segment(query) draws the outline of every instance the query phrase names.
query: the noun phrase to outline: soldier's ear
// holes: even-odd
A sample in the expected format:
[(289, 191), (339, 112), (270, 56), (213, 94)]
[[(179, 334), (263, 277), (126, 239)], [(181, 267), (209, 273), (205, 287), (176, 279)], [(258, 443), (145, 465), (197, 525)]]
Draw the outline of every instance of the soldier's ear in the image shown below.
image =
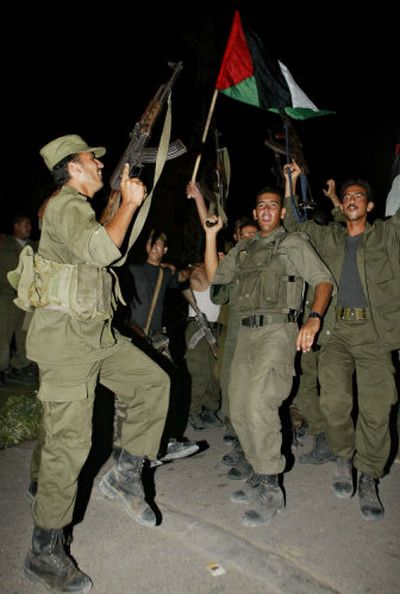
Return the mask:
[(367, 204), (367, 212), (371, 212), (373, 209), (375, 205), (374, 206), (374, 202), (370, 201)]
[(253, 209), (253, 219), (256, 220), (257, 220), (257, 216), (256, 209)]
[(287, 211), (286, 212), (286, 208), (282, 208), (281, 210), (280, 219), (284, 219), (285, 216)]
[(163, 250), (163, 254), (165, 255), (167, 253), (168, 249), (169, 248), (165, 246)]

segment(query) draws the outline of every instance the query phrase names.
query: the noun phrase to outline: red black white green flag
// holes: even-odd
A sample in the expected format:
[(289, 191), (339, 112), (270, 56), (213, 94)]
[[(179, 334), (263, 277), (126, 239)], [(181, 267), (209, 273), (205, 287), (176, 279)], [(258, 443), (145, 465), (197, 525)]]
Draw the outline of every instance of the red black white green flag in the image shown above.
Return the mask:
[(243, 27), (239, 12), (236, 11), (216, 85), (217, 90), (234, 99), (265, 109), (276, 112), (283, 110), (290, 117), (301, 120), (317, 116), (335, 113), (327, 110), (319, 110), (297, 84), (286, 66), (270, 54), (256, 34), (247, 27)]

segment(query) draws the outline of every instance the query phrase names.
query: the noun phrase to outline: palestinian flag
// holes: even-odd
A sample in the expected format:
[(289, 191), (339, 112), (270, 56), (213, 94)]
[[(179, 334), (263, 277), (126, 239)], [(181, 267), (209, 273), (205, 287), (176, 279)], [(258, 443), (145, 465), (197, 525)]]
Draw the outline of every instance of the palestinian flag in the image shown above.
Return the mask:
[(275, 112), (283, 111), (289, 116), (296, 119), (302, 120), (317, 116), (331, 114), (335, 112), (324, 110), (319, 110), (296, 83), (287, 67), (269, 53), (255, 33), (247, 28), (243, 28), (239, 12), (236, 10), (232, 27), (215, 88), (233, 99)]

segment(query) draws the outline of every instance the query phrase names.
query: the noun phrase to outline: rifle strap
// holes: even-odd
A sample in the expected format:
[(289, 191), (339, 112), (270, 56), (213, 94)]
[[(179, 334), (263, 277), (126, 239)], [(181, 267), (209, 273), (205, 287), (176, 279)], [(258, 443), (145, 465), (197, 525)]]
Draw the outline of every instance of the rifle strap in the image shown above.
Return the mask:
[(142, 230), (150, 209), (152, 199), (154, 191), (159, 179), (166, 161), (171, 134), (171, 122), (172, 118), (171, 113), (171, 93), (170, 93), (167, 100), (167, 109), (162, 132), (159, 144), (155, 166), (155, 171), (153, 185), (152, 189), (141, 206), (138, 214), (132, 228), (126, 252), (122, 258), (112, 265), (119, 267), (123, 265), (131, 248), (139, 236)]
[(148, 337), (150, 328), (153, 315), (158, 298), (162, 283), (163, 277), (163, 269), (160, 265), (156, 286), (153, 295), (148, 314), (146, 322), (144, 329), (144, 332)]

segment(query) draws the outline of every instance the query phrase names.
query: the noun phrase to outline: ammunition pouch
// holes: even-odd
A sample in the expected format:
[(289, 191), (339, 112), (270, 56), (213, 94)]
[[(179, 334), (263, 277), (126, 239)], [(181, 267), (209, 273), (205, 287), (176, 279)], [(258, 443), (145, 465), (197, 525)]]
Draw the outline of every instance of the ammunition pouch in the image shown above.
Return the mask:
[[(116, 299), (123, 301), (116, 274), (89, 264), (64, 264), (44, 259), (38, 254), (34, 254), (31, 246), (26, 246), (21, 253), (18, 268), (7, 275), (9, 281), (17, 291), (17, 298), (13, 301), (17, 306), (26, 311), (31, 311), (35, 308), (40, 308), (68, 313), (72, 317), (83, 321), (92, 319), (103, 320), (110, 319), (116, 306)], [(114, 292), (112, 274), (115, 280)]]
[(304, 282), (301, 277), (287, 274), (287, 250), (282, 240), (278, 241), (266, 245), (262, 243), (255, 245), (252, 250), (243, 249), (237, 253), (237, 266), (240, 280), (235, 307), (236, 312), (245, 318), (254, 314), (288, 314), (292, 311), (300, 312), (304, 293)]

